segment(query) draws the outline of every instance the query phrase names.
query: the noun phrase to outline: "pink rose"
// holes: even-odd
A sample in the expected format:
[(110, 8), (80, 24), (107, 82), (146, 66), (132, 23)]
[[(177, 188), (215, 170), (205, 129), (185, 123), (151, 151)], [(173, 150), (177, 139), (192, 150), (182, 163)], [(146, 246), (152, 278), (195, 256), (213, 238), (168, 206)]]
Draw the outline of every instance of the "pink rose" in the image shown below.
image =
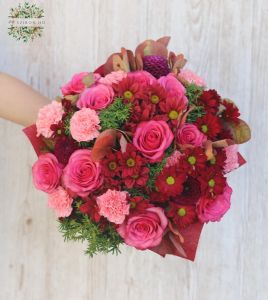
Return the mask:
[(179, 79), (183, 82), (185, 82), (189, 84), (194, 84), (198, 86), (202, 87), (206, 86), (204, 79), (199, 76), (192, 71), (188, 69), (184, 69), (182, 70), (181, 70), (178, 76)]
[(70, 121), (70, 131), (73, 138), (74, 139), (79, 142), (84, 141), (90, 141), (97, 137), (98, 137), (99, 133), (100, 125), (99, 126), (100, 121), (96, 111), (89, 108), (82, 108), (82, 109), (74, 113)]
[(165, 89), (168, 97), (176, 98), (179, 106), (186, 109), (188, 104), (188, 100), (185, 94), (186, 92), (185, 88), (173, 74), (168, 74), (167, 76), (163, 76), (158, 79), (158, 81)]
[(52, 192), (58, 187), (60, 181), (61, 173), (62, 175), (62, 170), (56, 157), (56, 156), (51, 153), (47, 153), (39, 156), (38, 160), (35, 162), (32, 168), (33, 180), (33, 182), (36, 188), (43, 191), (47, 193), (51, 193)]
[(184, 124), (177, 132), (177, 139), (178, 143), (183, 145), (185, 144), (189, 144), (195, 146), (202, 146), (202, 145), (207, 139), (207, 138), (195, 125), (191, 124)]
[(201, 222), (206, 222), (206, 223), (210, 221), (214, 222), (216, 221), (220, 221), (223, 216), (229, 209), (231, 205), (230, 201), (232, 192), (232, 189), (227, 184), (222, 195), (218, 195), (215, 199), (209, 199), (205, 197), (204, 196), (199, 199), (197, 203), (197, 211), (198, 217)]
[(162, 208), (158, 207), (150, 207), (143, 211), (129, 216), (125, 222), (118, 227), (117, 231), (121, 235), (125, 242), (125, 243), (138, 249), (143, 250), (157, 246), (161, 243), (164, 233), (168, 223), (167, 219)]
[(81, 108), (86, 107), (96, 110), (100, 110), (106, 108), (112, 101), (114, 96), (114, 92), (111, 86), (103, 84), (98, 84), (86, 89), (81, 95), (77, 103), (77, 107), (81, 109)]
[(58, 124), (61, 120), (64, 113), (64, 111), (61, 103), (56, 101), (52, 101), (50, 104), (46, 105), (39, 110), (36, 123), (37, 131), (37, 136), (43, 135), (44, 137), (49, 138), (53, 135), (53, 131), (51, 129), (51, 125)]
[[(64, 96), (72, 94), (80, 94), (86, 87), (85, 83), (83, 81), (84, 78), (90, 74), (87, 72), (82, 72), (74, 75), (73, 76), (71, 80), (62, 87), (61, 88), (62, 93)], [(93, 74), (94, 76), (95, 81), (97, 81), (101, 76), (98, 74)]]
[(72, 211), (72, 204), (73, 200), (68, 194), (65, 190), (65, 189), (60, 186), (57, 189), (50, 194), (48, 196), (48, 206), (53, 209), (55, 210), (56, 215), (58, 218), (71, 216), (70, 215)]
[(139, 124), (136, 130), (134, 135), (133, 142), (134, 146), (143, 154), (143, 156), (148, 158), (152, 162), (156, 162), (161, 160), (165, 150), (169, 147), (173, 140), (174, 136), (168, 125), (165, 121), (158, 121), (150, 120), (152, 121), (143, 122)]
[(98, 162), (94, 162), (91, 158), (91, 151), (86, 149), (76, 151), (70, 156), (69, 161), (63, 172), (63, 183), (65, 187), (71, 191), (74, 195), (78, 195), (82, 197), (85, 197), (89, 195), (89, 193), (95, 190), (100, 187), (103, 181), (103, 177), (101, 173), (101, 168)]
[(128, 73), (128, 77), (131, 78), (132, 78), (141, 85), (147, 85), (152, 84), (156, 82), (157, 82), (156, 78), (148, 72), (143, 70), (139, 71), (137, 71)]

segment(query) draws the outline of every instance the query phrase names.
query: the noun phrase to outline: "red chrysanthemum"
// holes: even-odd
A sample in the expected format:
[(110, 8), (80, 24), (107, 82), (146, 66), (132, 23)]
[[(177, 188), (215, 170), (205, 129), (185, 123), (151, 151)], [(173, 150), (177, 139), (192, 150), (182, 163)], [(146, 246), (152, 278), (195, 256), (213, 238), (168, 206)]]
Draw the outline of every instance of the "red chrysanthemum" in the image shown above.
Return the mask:
[(54, 153), (58, 160), (58, 161), (64, 165), (66, 165), (67, 164), (72, 153), (79, 148), (77, 143), (72, 139), (67, 137), (68, 136), (62, 136), (57, 139), (54, 148)]
[(183, 205), (177, 204), (173, 202), (170, 202), (169, 205), (170, 205), (168, 209), (167, 216), (172, 219), (173, 222), (180, 228), (184, 228), (189, 226), (197, 221), (197, 217), (195, 205)]
[(229, 101), (225, 100), (223, 100), (222, 103), (225, 109), (223, 110), (222, 115), (221, 113), (223, 119), (227, 121), (237, 122), (240, 115), (240, 114), (239, 110), (235, 104)]
[(146, 99), (146, 92), (147, 88), (145, 84), (141, 86), (140, 82), (135, 79), (135, 77), (127, 76), (127, 77), (121, 80), (118, 84), (114, 86), (117, 96), (118, 96), (122, 97), (125, 102), (132, 102), (136, 99)]
[(203, 106), (206, 111), (206, 112), (214, 114), (217, 113), (219, 106), (221, 98), (218, 94), (216, 90), (209, 90), (203, 92), (199, 99), (199, 103)]
[(219, 117), (213, 115), (209, 113), (204, 116), (197, 119), (196, 122), (197, 127), (210, 139), (213, 140), (221, 130), (222, 128)]
[(200, 181), (201, 191), (202, 195), (205, 195), (210, 197), (214, 197), (215, 195), (219, 195), (223, 193), (223, 191), (226, 186), (226, 179), (221, 172), (220, 172), (216, 169), (212, 167), (213, 168), (208, 168), (202, 172), (198, 178), (199, 183)]
[(97, 204), (95, 199), (88, 199), (86, 202), (81, 205), (79, 209), (80, 209), (81, 212), (88, 215), (92, 221), (97, 222), (99, 222), (101, 218), (100, 214), (99, 213), (99, 208)]
[(118, 157), (117, 153), (110, 152), (104, 159), (100, 162), (102, 167), (102, 172), (105, 177), (111, 177), (111, 178), (116, 175), (118, 175), (121, 168), (119, 164)]
[(168, 119), (172, 121), (174, 123), (176, 123), (178, 119), (185, 107), (186, 106), (182, 103), (178, 101), (178, 99), (174, 96), (168, 96), (165, 101), (160, 102), (159, 106), (161, 111), (166, 114), (167, 118)]
[(155, 106), (162, 102), (166, 97), (166, 92), (162, 85), (161, 85), (157, 82), (155, 82), (150, 85), (149, 85), (147, 90), (148, 96), (148, 101), (154, 105)]
[(145, 210), (147, 208), (152, 206), (149, 202), (149, 200), (144, 198), (145, 197), (140, 196), (137, 196), (130, 198), (130, 210), (136, 210), (134, 211), (141, 210)]
[(226, 152), (222, 149), (224, 148), (217, 148), (214, 152), (214, 158), (213, 158), (208, 161), (208, 165), (216, 169), (220, 172), (223, 170), (225, 164), (226, 158)]
[(201, 194), (200, 185), (199, 181), (194, 178), (190, 176), (189, 176), (183, 185), (183, 190), (181, 194), (178, 197), (174, 198), (174, 201), (179, 204), (184, 205), (194, 205), (198, 200)]
[(177, 166), (171, 166), (173, 167), (168, 167), (163, 169), (161, 173), (157, 176), (155, 183), (158, 192), (168, 197), (173, 195), (173, 197), (177, 196), (182, 192), (183, 188), (183, 184), (186, 179), (186, 177), (185, 173), (180, 172)]
[(124, 178), (123, 181), (125, 184), (127, 188), (139, 187), (143, 187), (147, 185), (146, 184), (149, 178), (149, 169), (146, 167), (142, 167), (139, 171), (139, 172), (130, 176)]
[(204, 169), (206, 165), (207, 157), (205, 153), (203, 148), (199, 147), (194, 147), (196, 148), (188, 148), (184, 150), (184, 155), (180, 158), (179, 163), (180, 168), (190, 175), (194, 177), (196, 177), (200, 172), (200, 170)]
[(144, 163), (145, 159), (142, 156), (138, 155), (138, 153), (136, 149), (132, 144), (128, 143), (127, 145), (126, 152), (122, 153), (123, 152), (118, 152), (119, 162), (121, 166), (122, 173), (122, 177), (124, 178), (138, 174), (141, 167)]

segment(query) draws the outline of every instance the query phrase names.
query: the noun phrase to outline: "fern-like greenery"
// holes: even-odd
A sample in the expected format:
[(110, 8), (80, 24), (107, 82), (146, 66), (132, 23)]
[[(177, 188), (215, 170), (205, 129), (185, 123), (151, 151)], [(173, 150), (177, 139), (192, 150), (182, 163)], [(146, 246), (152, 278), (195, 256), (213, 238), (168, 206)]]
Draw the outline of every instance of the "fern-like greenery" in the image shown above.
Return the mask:
[(204, 90), (203, 88), (194, 84), (191, 84), (186, 87), (186, 95), (189, 101), (189, 106), (195, 108), (188, 114), (187, 118), (187, 122), (190, 123), (192, 123), (196, 121), (199, 117), (202, 117), (205, 113), (203, 106), (201, 106), (198, 102), (199, 97), (201, 96)]
[(111, 129), (111, 128), (116, 129), (120, 129), (123, 124), (129, 119), (131, 112), (131, 107), (132, 107), (131, 103), (125, 104), (121, 98), (116, 98), (112, 104), (110, 105), (105, 109), (100, 112), (99, 116), (101, 123), (102, 130)]
[(89, 243), (85, 252), (87, 254), (91, 257), (99, 252), (105, 254), (109, 253), (116, 254), (120, 253), (119, 245), (123, 243), (123, 239), (121, 237), (112, 226), (108, 226), (103, 230), (95, 223), (91, 221), (89, 217), (85, 214), (81, 214), (80, 218), (74, 219), (70, 217), (59, 220), (59, 230), (63, 235), (65, 241), (76, 241), (85, 242)]

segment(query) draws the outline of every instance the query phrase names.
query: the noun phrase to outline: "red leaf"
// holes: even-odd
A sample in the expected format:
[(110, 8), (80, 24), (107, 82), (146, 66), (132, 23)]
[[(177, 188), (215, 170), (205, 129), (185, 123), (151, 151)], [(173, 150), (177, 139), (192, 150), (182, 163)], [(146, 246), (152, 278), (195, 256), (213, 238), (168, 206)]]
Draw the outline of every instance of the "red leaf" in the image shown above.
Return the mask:
[(36, 125), (34, 124), (30, 126), (23, 129), (23, 131), (30, 141), (38, 157), (39, 156), (42, 154), (42, 150), (47, 148), (47, 146), (44, 142), (41, 136), (39, 137), (37, 137), (37, 132)]

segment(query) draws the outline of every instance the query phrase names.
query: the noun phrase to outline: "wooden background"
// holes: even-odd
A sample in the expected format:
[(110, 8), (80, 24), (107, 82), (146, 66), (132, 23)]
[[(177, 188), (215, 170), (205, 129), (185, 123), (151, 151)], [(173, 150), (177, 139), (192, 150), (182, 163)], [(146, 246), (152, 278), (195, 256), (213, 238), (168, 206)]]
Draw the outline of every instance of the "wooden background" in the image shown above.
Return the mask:
[(162, 258), (153, 253), (124, 248), (121, 256), (97, 256), (91, 259), (83, 255), (83, 245), (64, 242), (57, 230), (54, 214), (47, 208), (45, 195), (34, 189), (31, 180), (31, 166), (35, 159), (32, 148), (21, 132), (22, 128), (6, 121), (0, 120), (0, 299), (67, 300), (146, 300), (180, 299), (187, 300), (268, 300), (268, 266), (267, 262), (268, 244), (268, 175), (268, 138), (267, 129), (268, 109), (267, 105), (268, 91), (268, 0), (189, 0), (185, 1), (141, 0), (118, 0), (34, 1), (45, 8), (46, 22), (44, 34), (39, 40), (25, 44), (16, 41), (7, 35), (8, 10), (19, 2), (0, 0), (0, 70), (16, 76), (52, 98), (59, 94), (59, 87), (75, 72), (92, 70), (104, 61), (108, 55), (124, 46), (131, 49), (146, 38), (157, 38), (167, 34), (173, 36), (169, 47), (177, 53), (183, 52), (190, 61), (189, 67), (207, 79), (208, 86), (218, 89), (221, 95), (229, 97), (236, 101), (240, 108), (244, 119), (251, 124), (253, 135), (251, 142), (241, 146), (241, 151), (249, 163), (231, 175), (230, 182), (234, 189), (231, 209), (222, 222), (208, 224), (203, 231), (195, 264), (176, 257)]

